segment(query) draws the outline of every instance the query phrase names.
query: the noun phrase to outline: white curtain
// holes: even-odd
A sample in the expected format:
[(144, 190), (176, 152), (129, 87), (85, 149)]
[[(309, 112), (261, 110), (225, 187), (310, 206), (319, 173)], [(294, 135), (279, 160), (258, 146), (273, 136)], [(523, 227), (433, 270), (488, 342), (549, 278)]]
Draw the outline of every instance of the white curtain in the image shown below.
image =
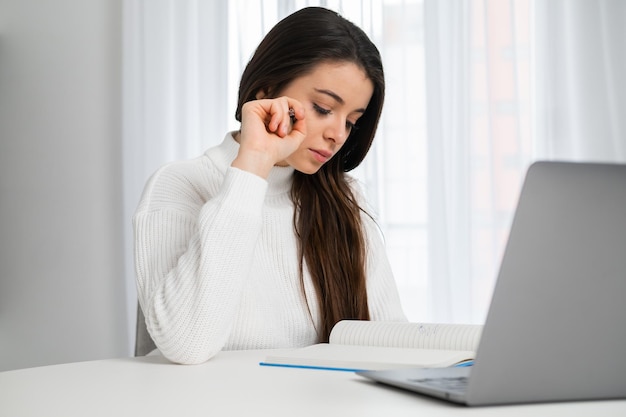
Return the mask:
[(532, 118), (530, 111), (532, 93), (529, 79), (531, 71), (530, 0), (487, 1), (426, 0), (425, 11), (427, 112), (428, 116), (428, 220), (429, 284), (427, 295), (432, 317), (438, 320), (458, 322), (482, 322), (488, 306), (499, 262), (524, 172), (532, 158), (531, 128)]
[(626, 128), (623, 116), (626, 112), (626, 56), (625, 39), (626, 3), (618, 0), (488, 1), (425, 0), (425, 20), (428, 112), (429, 174), (429, 269), (431, 313), (436, 320), (481, 322), (486, 313), (498, 266), (524, 172), (532, 161), (540, 159), (617, 162), (626, 162)]
[(626, 2), (619, 0), (553, 0), (549, 1), (538, 1), (536, 7), (536, 65), (536, 108), (535, 153), (541, 158), (622, 162), (626, 159)]
[(385, 235), (389, 254), (408, 317), (416, 321), (483, 322), (487, 310), (499, 262), (525, 169), (535, 159), (560, 159), (626, 161), (626, 128), (625, 47), (626, 2), (618, 0), (383, 0), (309, 1), (287, 0), (126, 0), (124, 10), (124, 135), (127, 236), (129, 305), (136, 305), (130, 221), (146, 179), (160, 165), (171, 160), (193, 157), (221, 141), (226, 131), (238, 128), (233, 116), (240, 73), (260, 39), (278, 20), (301, 7), (318, 4), (338, 11), (364, 29), (379, 47), (385, 64), (388, 90), (383, 118), (373, 150), (356, 174), (363, 182)]

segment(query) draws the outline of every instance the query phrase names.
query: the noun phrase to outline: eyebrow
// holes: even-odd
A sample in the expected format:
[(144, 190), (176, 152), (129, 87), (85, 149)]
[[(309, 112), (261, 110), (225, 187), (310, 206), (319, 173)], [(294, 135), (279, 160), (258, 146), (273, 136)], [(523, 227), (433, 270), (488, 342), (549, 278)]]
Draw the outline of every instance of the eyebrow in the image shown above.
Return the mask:
[[(342, 105), (346, 103), (345, 102), (342, 97), (330, 90), (323, 89), (319, 89), (315, 88), (314, 90), (319, 93), (324, 94), (329, 96)], [(355, 112), (364, 113), (366, 109), (362, 108), (361, 108), (354, 110)]]

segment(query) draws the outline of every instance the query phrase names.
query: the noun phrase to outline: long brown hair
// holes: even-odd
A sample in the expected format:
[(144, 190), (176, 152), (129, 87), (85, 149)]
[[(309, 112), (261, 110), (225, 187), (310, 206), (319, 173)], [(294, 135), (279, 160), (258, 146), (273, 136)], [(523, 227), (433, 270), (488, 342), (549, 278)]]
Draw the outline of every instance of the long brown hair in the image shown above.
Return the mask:
[(382, 111), (385, 86), (382, 62), (378, 50), (361, 29), (333, 11), (318, 7), (308, 7), (300, 10), (280, 21), (263, 39), (244, 71), (240, 84), (236, 119), (241, 122), (241, 111), (243, 104), (254, 99), (260, 90), (269, 97), (278, 95), (291, 81), (308, 73), (321, 62), (351, 62), (363, 69), (374, 86), (373, 94), (366, 109), (340, 151), (315, 174), (309, 175), (296, 171), (290, 195), (295, 205), (294, 226), (298, 239), (300, 259), (300, 279), (303, 280), (305, 264), (311, 276), (320, 309), (320, 328), (317, 329), (320, 341), (327, 341), (330, 331), (336, 322), (343, 319), (369, 319), (366, 285), (366, 242), (361, 216), (364, 212), (358, 203), (345, 174), (359, 165), (370, 149)]

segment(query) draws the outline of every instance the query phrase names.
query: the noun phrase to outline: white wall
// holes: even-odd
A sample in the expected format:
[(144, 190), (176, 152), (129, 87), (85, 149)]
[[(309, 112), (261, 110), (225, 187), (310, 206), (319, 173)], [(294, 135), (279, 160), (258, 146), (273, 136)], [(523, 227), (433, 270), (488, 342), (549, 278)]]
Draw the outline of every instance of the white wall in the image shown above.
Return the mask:
[(121, 0), (0, 0), (0, 371), (33, 366), (128, 355), (129, 351), (124, 263), (123, 232), (131, 224), (123, 215), (121, 172)]

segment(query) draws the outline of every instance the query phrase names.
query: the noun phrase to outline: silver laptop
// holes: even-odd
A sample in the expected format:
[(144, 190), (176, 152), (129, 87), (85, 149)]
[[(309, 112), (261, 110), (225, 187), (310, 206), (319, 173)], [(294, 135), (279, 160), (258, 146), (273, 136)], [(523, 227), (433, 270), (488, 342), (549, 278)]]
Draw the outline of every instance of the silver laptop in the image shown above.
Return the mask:
[(473, 367), (460, 368), (416, 369), (358, 372), (363, 376), (383, 383), (470, 406), (538, 402), (626, 398), (626, 165), (558, 162), (536, 162), (529, 168), (520, 196), (490, 307)]

